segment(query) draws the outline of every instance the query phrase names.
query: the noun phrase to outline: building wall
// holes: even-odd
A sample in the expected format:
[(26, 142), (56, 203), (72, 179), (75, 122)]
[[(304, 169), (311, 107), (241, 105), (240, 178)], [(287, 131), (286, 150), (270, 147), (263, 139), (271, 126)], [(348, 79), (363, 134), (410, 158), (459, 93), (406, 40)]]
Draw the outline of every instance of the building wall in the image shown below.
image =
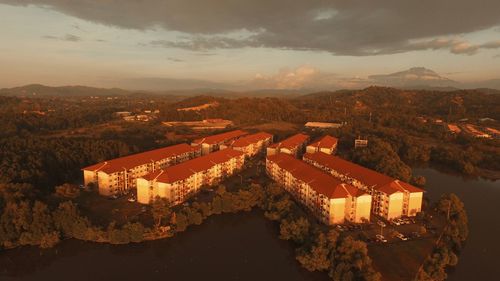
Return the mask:
[(98, 183), (99, 193), (100, 195), (109, 196), (115, 194), (115, 190), (117, 187), (115, 181), (112, 181), (112, 177), (106, 173), (99, 171), (98, 174)]
[(266, 154), (269, 155), (274, 155), (278, 153), (277, 149), (275, 148), (268, 147), (267, 150)]
[(163, 169), (169, 166), (186, 161), (201, 155), (201, 149), (199, 150), (182, 154), (167, 158), (161, 159), (155, 162), (146, 163), (132, 168), (126, 171), (117, 172), (109, 175), (102, 171), (94, 172), (85, 170), (83, 171), (84, 177), (84, 182), (86, 185), (93, 182), (97, 183), (99, 190), (99, 194), (105, 196), (109, 196), (129, 191), (127, 190), (136, 189), (136, 179), (146, 175), (159, 169)]
[(372, 198), (373, 197), (368, 194), (357, 197), (357, 198), (353, 199), (356, 201), (355, 207), (356, 205), (355, 215), (353, 219), (353, 222), (357, 223), (361, 223), (365, 221), (370, 221), (371, 213)]
[(408, 214), (406, 215), (410, 216), (414, 216), (421, 211), (422, 202), (423, 196), (423, 192), (416, 192), (414, 193), (410, 193), (409, 195)]
[(329, 220), (329, 224), (341, 224), (345, 222), (346, 212), (346, 198), (338, 198), (336, 199), (330, 199), (330, 209)]
[(205, 143), (204, 142), (201, 146), (201, 153), (202, 155), (206, 155), (213, 151), (213, 146)]
[(333, 154), (334, 150), (335, 149), (325, 148), (320, 148), (320, 152), (322, 152), (328, 154)]
[[(189, 176), (188, 178), (171, 183), (166, 183), (155, 181), (148, 181), (142, 178), (137, 179), (138, 202), (144, 204), (150, 204), (156, 196), (167, 199), (173, 205), (179, 204), (185, 201), (186, 199), (200, 191), (202, 186), (211, 186), (219, 183), (224, 177), (232, 175), (236, 171), (242, 168), (245, 156), (243, 155), (240, 157), (231, 159), (226, 162), (217, 164), (204, 171), (200, 171)], [(151, 186), (154, 188), (149, 188)]]
[(387, 214), (384, 219), (390, 220), (401, 217), (402, 216), (403, 204), (403, 198), (404, 194), (401, 192), (397, 192), (388, 196), (389, 201), (387, 209)]
[(97, 184), (97, 173), (93, 171), (85, 170), (83, 171), (84, 185), (86, 186), (92, 183), (93, 184)]
[(138, 178), (136, 183), (137, 187), (137, 201), (140, 203), (145, 204), (149, 204), (150, 200), (151, 199), (154, 186), (150, 185), (150, 181), (140, 178)]
[(307, 146), (306, 149), (306, 153), (313, 153), (317, 152), (317, 147), (311, 146)]
[[(373, 187), (370, 187), (359, 181), (351, 177), (342, 174), (334, 170), (328, 168), (316, 162), (309, 159), (305, 159), (306, 162), (316, 167), (324, 170), (343, 182), (348, 183), (362, 190), (369, 192), (373, 195), (371, 205), (372, 203), (372, 211), (376, 214), (381, 216), (389, 220), (400, 217), (404, 215), (410, 216), (414, 216), (421, 211), (423, 196), (423, 192), (411, 193), (409, 195), (404, 195), (401, 192), (395, 193), (400, 195), (389, 196), (373, 190)], [(404, 202), (407, 202), (409, 208), (404, 208)], [(375, 206), (382, 206), (377, 212)], [(384, 202), (388, 199), (388, 203)]]
[[(309, 208), (320, 220), (327, 224), (336, 224), (343, 223), (347, 220), (355, 222), (363, 222), (362, 218), (370, 219), (371, 195), (367, 194), (354, 199), (351, 197), (330, 199), (317, 193), (310, 185), (295, 178), (286, 170), (282, 169), (275, 163), (266, 159), (266, 171), (271, 178), (279, 184), (297, 200), (302, 204)], [(353, 216), (349, 216), (352, 208)]]

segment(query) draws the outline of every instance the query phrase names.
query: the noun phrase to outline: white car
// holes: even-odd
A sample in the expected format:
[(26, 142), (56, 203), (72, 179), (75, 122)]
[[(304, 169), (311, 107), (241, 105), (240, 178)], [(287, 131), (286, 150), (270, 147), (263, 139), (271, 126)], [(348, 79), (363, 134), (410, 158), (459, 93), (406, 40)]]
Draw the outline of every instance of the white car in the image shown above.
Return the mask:
[(384, 243), (388, 242), (387, 241), (383, 235), (379, 234), (377, 234), (376, 237), (377, 241)]
[(377, 224), (382, 227), (386, 227), (386, 224), (382, 221), (378, 220), (380, 221), (377, 221)]
[(130, 197), (129, 199), (128, 197), (128, 202), (136, 202), (136, 198), (134, 197)]
[(403, 241), (407, 241), (408, 239), (406, 236), (401, 233), (399, 233), (395, 236), (398, 238)]

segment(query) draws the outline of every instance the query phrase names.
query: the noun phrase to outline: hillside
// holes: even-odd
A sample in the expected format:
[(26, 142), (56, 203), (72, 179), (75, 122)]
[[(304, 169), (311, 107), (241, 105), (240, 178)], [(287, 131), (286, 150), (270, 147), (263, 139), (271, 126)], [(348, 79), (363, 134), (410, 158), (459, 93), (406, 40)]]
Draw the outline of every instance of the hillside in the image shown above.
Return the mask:
[(0, 95), (17, 96), (37, 97), (38, 96), (60, 96), (64, 97), (81, 96), (109, 96), (128, 95), (134, 93), (129, 91), (121, 89), (115, 88), (106, 89), (104, 88), (98, 88), (83, 86), (68, 86), (54, 87), (37, 84), (30, 84), (32, 85), (20, 86), (22, 87), (8, 88), (0, 89)]

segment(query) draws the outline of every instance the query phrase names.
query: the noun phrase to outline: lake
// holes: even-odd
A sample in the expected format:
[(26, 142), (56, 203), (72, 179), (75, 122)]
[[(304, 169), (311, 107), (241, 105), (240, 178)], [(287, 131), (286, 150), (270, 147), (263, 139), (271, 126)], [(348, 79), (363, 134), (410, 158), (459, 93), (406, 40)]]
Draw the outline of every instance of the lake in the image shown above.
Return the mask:
[(311, 280), (318, 281), (329, 280), (327, 274), (309, 272), (299, 267), (294, 256), (294, 251), (289, 243), (278, 238), (279, 231), (276, 224), (266, 219), (261, 212), (256, 210), (248, 213), (228, 214), (208, 218), (202, 225), (190, 227), (187, 231), (168, 239), (125, 245), (110, 245), (90, 243), (73, 240), (65, 241), (53, 249), (41, 250), (35, 247), (26, 247), (0, 254), (0, 281), (17, 280), (48, 280), (52, 281), (107, 280), (200, 280), (209, 279), (253, 281), (258, 280), (281, 280), (296, 281)]
[[(0, 253), (0, 279), (5, 281), (16, 280), (48, 280), (52, 281), (65, 280), (198, 280), (202, 279), (239, 280), (285, 280), (289, 281), (302, 280), (330, 280), (326, 274), (309, 272), (299, 267), (294, 257), (294, 251), (289, 243), (278, 238), (278, 229), (276, 224), (265, 219), (260, 211), (253, 211), (248, 213), (230, 214), (210, 217), (202, 225), (191, 227), (185, 232), (168, 239), (128, 245), (108, 245), (69, 240), (63, 242), (53, 249), (41, 250), (35, 247), (26, 247)], [(500, 251), (500, 224), (497, 216), (500, 212), (500, 183), (480, 179), (469, 180), (427, 168), (413, 170), (416, 175), (424, 175), (427, 179), (426, 195), (434, 201), (443, 193), (455, 192), (464, 202), (469, 216), (470, 235), (457, 268), (450, 273), (449, 280), (456, 281), (483, 280), (498, 280), (500, 269), (498, 255)]]
[(495, 182), (482, 179), (465, 179), (454, 175), (443, 173), (433, 169), (427, 168), (423, 169), (414, 169), (414, 175), (424, 175), (427, 179), (426, 190), (426, 195), (434, 202), (444, 193), (456, 193), (464, 203), (466, 208), (469, 220), (469, 236), (466, 245), (459, 258), (459, 263), (452, 273), (450, 271), (448, 280), (453, 281), (486, 280), (500, 280), (500, 220), (499, 216), (500, 212), (500, 181)]

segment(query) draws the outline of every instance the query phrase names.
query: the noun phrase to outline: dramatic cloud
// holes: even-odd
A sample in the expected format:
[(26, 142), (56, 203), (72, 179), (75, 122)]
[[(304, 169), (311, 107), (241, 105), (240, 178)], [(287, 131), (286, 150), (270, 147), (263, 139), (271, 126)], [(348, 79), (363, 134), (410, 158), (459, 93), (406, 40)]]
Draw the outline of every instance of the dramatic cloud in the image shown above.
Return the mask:
[(78, 36), (70, 34), (66, 34), (66, 35), (58, 37), (59, 36), (54, 36), (48, 35), (41, 37), (45, 39), (57, 40), (73, 42), (76, 42), (81, 41), (81, 38)]
[(322, 72), (315, 68), (310, 66), (301, 66), (294, 69), (282, 69), (277, 74), (268, 76), (260, 74), (256, 74), (255, 78), (248, 83), (248, 87), (256, 89), (315, 89), (319, 88), (324, 89), (330, 89), (337, 86), (337, 78), (335, 74)]
[[(483, 48), (499, 48), (494, 44), (479, 45), (466, 42), (449, 42), (443, 47), (425, 46), (414, 41), (451, 37), (500, 26), (500, 0), (481, 0), (477, 1), (463, 0), (426, 0), (412, 1), (390, 0), (373, 1), (353, 0), (349, 1), (339, 0), (326, 1), (322, 0), (295, 1), (283, 0), (205, 0), (201, 1), (191, 0), (94, 0), (77, 1), (63, 0), (0, 0), (0, 3), (15, 5), (35, 5), (50, 8), (72, 16), (103, 24), (132, 29), (162, 28), (166, 30), (181, 32), (189, 36), (178, 41), (166, 40), (153, 41), (152, 45), (193, 50), (203, 50), (227, 48), (260, 47), (300, 50), (325, 51), (340, 55), (367, 55), (386, 54), (427, 49), (445, 49), (458, 54), (473, 54)], [(226, 35), (235, 32), (251, 32), (251, 36), (244, 38), (233, 38)], [(427, 43), (440, 44), (431, 41)]]

